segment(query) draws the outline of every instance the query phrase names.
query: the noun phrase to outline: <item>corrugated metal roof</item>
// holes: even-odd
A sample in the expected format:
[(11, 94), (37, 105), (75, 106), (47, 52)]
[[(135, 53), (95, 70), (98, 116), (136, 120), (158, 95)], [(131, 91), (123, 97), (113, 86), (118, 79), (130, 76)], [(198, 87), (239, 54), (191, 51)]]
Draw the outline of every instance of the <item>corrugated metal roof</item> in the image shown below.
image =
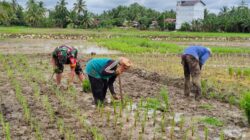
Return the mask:
[(205, 7), (205, 3), (201, 0), (190, 0), (192, 1), (188, 0), (190, 1), (179, 1), (179, 5), (182, 6), (193, 6), (198, 3), (201, 2)]

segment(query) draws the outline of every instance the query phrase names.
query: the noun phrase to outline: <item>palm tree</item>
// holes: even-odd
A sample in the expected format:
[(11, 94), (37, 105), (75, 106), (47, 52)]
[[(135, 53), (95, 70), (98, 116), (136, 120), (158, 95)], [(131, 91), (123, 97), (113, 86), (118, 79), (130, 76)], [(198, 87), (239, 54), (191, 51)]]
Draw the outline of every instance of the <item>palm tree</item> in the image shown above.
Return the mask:
[(93, 25), (94, 21), (94, 19), (92, 15), (90, 15), (92, 14), (87, 11), (85, 11), (84, 14), (83, 18), (82, 23), (85, 28), (87, 28), (92, 25)]
[(83, 14), (86, 9), (86, 6), (85, 1), (81, 0), (77, 0), (77, 3), (74, 3), (74, 12), (75, 10), (77, 14), (80, 15), (82, 13)]

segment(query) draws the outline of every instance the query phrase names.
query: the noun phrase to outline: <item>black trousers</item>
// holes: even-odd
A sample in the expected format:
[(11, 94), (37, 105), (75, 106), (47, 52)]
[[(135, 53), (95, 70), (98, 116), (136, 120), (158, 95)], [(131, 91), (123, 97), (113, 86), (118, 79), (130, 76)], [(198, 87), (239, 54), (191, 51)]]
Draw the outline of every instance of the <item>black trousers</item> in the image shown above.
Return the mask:
[(103, 103), (106, 96), (107, 91), (108, 87), (108, 80), (103, 79), (95, 78), (89, 75), (88, 75), (91, 86), (92, 92), (94, 99), (95, 104), (99, 103), (97, 102)]

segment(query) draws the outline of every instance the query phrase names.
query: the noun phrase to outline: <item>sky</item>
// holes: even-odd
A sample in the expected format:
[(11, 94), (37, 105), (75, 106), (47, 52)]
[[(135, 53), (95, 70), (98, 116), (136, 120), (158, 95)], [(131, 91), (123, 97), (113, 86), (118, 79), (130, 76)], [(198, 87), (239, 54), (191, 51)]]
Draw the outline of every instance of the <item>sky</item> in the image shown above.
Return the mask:
[[(170, 10), (172, 9), (175, 10), (177, 0), (84, 0), (86, 1), (87, 9), (92, 12), (98, 14), (102, 13), (105, 10), (109, 10), (118, 6), (119, 5), (129, 5), (136, 2), (148, 8), (151, 8), (161, 12), (161, 11)], [(203, 1), (206, 5), (206, 7), (209, 11), (214, 13), (218, 13), (223, 6), (232, 7), (232, 6), (236, 6), (242, 1), (240, 0), (203, 0)], [(39, 1), (43, 1), (46, 8), (51, 9), (53, 9), (56, 4), (58, 0), (36, 0)], [(73, 3), (77, 1), (75, 0), (66, 0), (68, 4), (68, 8), (70, 9), (73, 7)], [(25, 6), (27, 1), (28, 0), (17, 0), (17, 2), (23, 6)], [(249, 7), (250, 5), (250, 0), (245, 0)]]

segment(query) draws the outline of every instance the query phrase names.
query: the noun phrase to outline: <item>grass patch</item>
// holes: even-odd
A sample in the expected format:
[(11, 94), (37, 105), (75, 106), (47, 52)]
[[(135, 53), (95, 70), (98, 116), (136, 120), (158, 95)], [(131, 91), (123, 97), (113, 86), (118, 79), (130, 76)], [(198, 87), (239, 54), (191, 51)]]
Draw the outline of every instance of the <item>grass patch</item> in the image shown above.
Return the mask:
[(246, 33), (224, 33), (204, 32), (173, 32), (153, 31), (143, 31), (135, 29), (127, 29), (113, 28), (109, 29), (105, 28), (95, 29), (71, 29), (51, 28), (34, 28), (18, 26), (6, 27), (0, 26), (0, 33), (13, 33), (11, 34), (17, 33), (30, 34), (28, 33), (38, 34), (42, 34), (42, 33), (46, 34), (50, 33), (51, 34), (83, 34), (81, 35), (88, 34), (100, 34), (111, 35), (130, 36), (157, 37), (157, 36), (164, 37), (170, 37), (168, 36), (175, 37), (224, 37), (245, 38), (249, 38), (250, 34)]
[(224, 123), (218, 119), (213, 117), (207, 117), (200, 119), (200, 122), (210, 125), (214, 126), (221, 127), (225, 124)]
[(248, 120), (248, 124), (250, 125), (250, 92), (246, 93), (242, 96), (240, 103), (242, 109), (244, 110)]

